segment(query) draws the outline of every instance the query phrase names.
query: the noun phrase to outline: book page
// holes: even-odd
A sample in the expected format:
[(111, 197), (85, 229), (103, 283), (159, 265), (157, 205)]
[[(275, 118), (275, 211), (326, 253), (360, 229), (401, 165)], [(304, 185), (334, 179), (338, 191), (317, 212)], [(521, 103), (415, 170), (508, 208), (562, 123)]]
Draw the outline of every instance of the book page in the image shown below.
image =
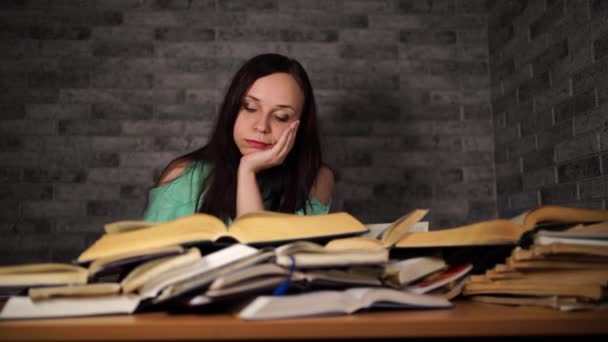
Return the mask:
[(305, 216), (293, 214), (288, 214), (268, 212), (258, 212), (241, 216), (232, 223), (229, 233), (222, 236), (230, 236), (235, 238), (242, 243), (249, 243), (287, 241), (309, 238), (339, 236), (357, 234), (364, 234), (369, 230), (359, 221), (348, 213), (335, 213), (324, 215), (311, 215)]
[(99, 258), (108, 257), (123, 253), (141, 251), (158, 247), (204, 241), (211, 241), (227, 231), (224, 223), (214, 216), (203, 214), (194, 214), (189, 216), (150, 227), (122, 233), (104, 235), (78, 257), (78, 262), (88, 262)]

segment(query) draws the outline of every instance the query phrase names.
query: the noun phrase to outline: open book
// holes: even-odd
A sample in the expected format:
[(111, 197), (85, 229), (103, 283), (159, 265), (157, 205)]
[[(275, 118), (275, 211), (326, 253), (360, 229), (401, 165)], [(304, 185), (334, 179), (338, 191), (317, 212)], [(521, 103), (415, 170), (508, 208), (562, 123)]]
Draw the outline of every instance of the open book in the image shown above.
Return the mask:
[(276, 264), (288, 267), (295, 263), (296, 268), (316, 268), (339, 267), (347, 267), (366, 265), (383, 265), (387, 263), (389, 259), (389, 254), (387, 249), (354, 249), (336, 250), (328, 249), (315, 243), (308, 241), (298, 241), (275, 248)]
[(25, 288), (39, 286), (61, 285), (70, 284), (86, 284), (89, 271), (85, 268), (74, 265), (58, 263), (39, 263), (37, 264), (31, 264), (8, 266), (0, 267), (0, 288)]
[(353, 288), (343, 291), (318, 291), (296, 295), (278, 296), (259, 296), (240, 311), (238, 317), (248, 320), (279, 319), (301, 317), (322, 316), (340, 314), (351, 314), (364, 309), (381, 308), (392, 308), (415, 309), (419, 308), (430, 309), (448, 308), (453, 305), (444, 298), (422, 295), (383, 288)]
[(511, 220), (502, 219), (485, 221), (459, 227), (422, 233), (415, 232), (404, 234), (396, 244), (394, 248), (408, 248), (431, 247), (485, 245), (512, 244), (517, 243), (525, 232), (533, 229), (540, 223), (546, 222), (559, 223), (587, 223), (608, 221), (608, 211), (604, 210), (575, 208), (552, 206), (542, 206), (525, 213)]
[(316, 215), (306, 216), (269, 212), (257, 212), (244, 215), (236, 219), (228, 229), (222, 221), (213, 216), (205, 214), (195, 214), (182, 218), (164, 223), (146, 226), (137, 230), (131, 222), (125, 232), (115, 228), (112, 233), (106, 233), (78, 257), (78, 262), (83, 263), (120, 254), (179, 244), (184, 245), (189, 245), (207, 242), (212, 243), (224, 240), (254, 245), (273, 244), (277, 245), (290, 241), (305, 239), (311, 240), (318, 239), (327, 239), (364, 234), (369, 230), (359, 221), (347, 213), (334, 213), (326, 215)]
[(390, 249), (422, 219), (429, 211), (425, 209), (416, 209), (399, 218), (382, 230), (378, 236), (362, 236), (346, 238), (340, 238), (334, 239), (327, 244), (325, 248), (334, 250), (353, 249)]
[(140, 301), (139, 297), (134, 295), (111, 295), (107, 296), (81, 297), (53, 298), (39, 301), (32, 301), (28, 296), (11, 296), (0, 312), (0, 319), (50, 318), (53, 317), (66, 317), (98, 315), (119, 314), (129, 314), (134, 312), (138, 306)]

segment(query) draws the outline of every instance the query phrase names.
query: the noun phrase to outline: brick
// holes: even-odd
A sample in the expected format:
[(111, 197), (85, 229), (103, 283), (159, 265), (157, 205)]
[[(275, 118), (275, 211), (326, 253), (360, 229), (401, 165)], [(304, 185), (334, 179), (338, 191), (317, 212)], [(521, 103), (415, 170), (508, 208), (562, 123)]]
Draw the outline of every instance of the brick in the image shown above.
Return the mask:
[(25, 107), (26, 114), (25, 114), (28, 119), (42, 120), (51, 119), (89, 119), (91, 114), (91, 109), (90, 105), (82, 104), (27, 104)]
[(77, 216), (82, 216), (84, 213), (84, 206), (82, 202), (78, 201), (60, 201), (54, 200), (52, 201), (23, 201), (21, 204), (21, 212), (24, 217), (40, 218), (38, 217), (47, 218)]
[(554, 148), (546, 148), (546, 149), (525, 153), (522, 157), (523, 170), (525, 173), (554, 165)]
[(91, 29), (88, 27), (80, 27), (58, 26), (30, 26), (28, 29), (28, 38), (38, 40), (87, 40), (91, 38)]
[[(395, 13), (398, 8), (398, 2), (393, 0), (353, 0), (345, 4), (335, 1), (320, 1), (323, 5), (318, 8), (322, 10), (341, 10), (350, 13), (376, 14), (381, 13)], [(289, 4), (293, 1), (281, 2), (281, 9), (283, 9), (283, 3)], [(310, 9), (310, 5), (306, 2), (306, 9)], [(334, 5), (336, 2), (341, 5), (337, 6)], [(318, 6), (313, 6), (316, 10)]]
[(591, 0), (591, 10), (592, 18), (603, 18), (608, 17), (608, 4), (607, 4), (602, 0)]
[(21, 200), (50, 200), (53, 196), (53, 188), (49, 186), (37, 184), (32, 184), (22, 183), (20, 184), (13, 184), (0, 186), (0, 198), (6, 200), (12, 199)]
[(53, 221), (48, 219), (39, 219), (34, 218), (30, 219), (21, 219), (14, 223), (13, 230), (18, 234), (22, 236), (34, 235), (43, 234), (47, 234), (51, 232), (54, 225)]
[(56, 103), (59, 95), (58, 89), (37, 88), (35, 89), (7, 88), (0, 93), (0, 103), (16, 103), (39, 104)]
[[(246, 20), (242, 25), (249, 25), (253, 27), (272, 27), (285, 28), (289, 27), (308, 28), (322, 28), (326, 29), (347, 28), (365, 28), (369, 27), (369, 20), (367, 15), (332, 13), (309, 12), (292, 12), (280, 13), (260, 12), (248, 13)], [(236, 26), (239, 22), (230, 23), (230, 26)]]
[(219, 10), (228, 11), (258, 11), (263, 10), (265, 11), (270, 10), (274, 10), (278, 8), (278, 4), (276, 0), (264, 0), (260, 1), (254, 0), (222, 0), (218, 2)]
[(429, 184), (413, 183), (406, 184), (402, 183), (398, 183), (396, 184), (376, 184), (373, 188), (373, 196), (382, 198), (388, 201), (400, 202), (406, 199), (428, 199), (432, 198), (432, 188)]
[(518, 95), (519, 101), (524, 102), (530, 100), (533, 96), (535, 94), (543, 90), (548, 89), (550, 85), (550, 80), (549, 75), (546, 71), (545, 73), (539, 75), (522, 84), (519, 88)]
[(542, 53), (536, 57), (531, 61), (534, 75), (541, 74), (548, 69), (550, 69), (553, 64), (565, 58), (568, 54), (568, 44), (567, 40), (563, 40), (554, 44), (550, 46)]
[(536, 151), (536, 136), (533, 135), (525, 137), (511, 143), (508, 148), (510, 158), (521, 156), (532, 151)]
[[(209, 121), (216, 116), (215, 103), (211, 101), (209, 103), (203, 104), (186, 104), (164, 105), (159, 105), (155, 106), (153, 114), (155, 119), (164, 120), (200, 120)], [(138, 119), (147, 119), (143, 116)]]
[(205, 28), (195, 28), (173, 27), (162, 27), (154, 29), (154, 39), (159, 41), (182, 42), (196, 42), (201, 41), (206, 42), (215, 40), (215, 32), (213, 29)]
[(30, 183), (83, 183), (86, 179), (86, 171), (83, 169), (72, 169), (64, 167), (60, 168), (52, 167), (43, 169), (31, 168), (28, 167), (23, 170), (23, 181)]
[[(287, 2), (283, 1), (278, 1), (278, 7), (280, 12), (301, 11), (318, 11), (318, 10), (330, 12), (353, 9), (357, 9), (357, 5), (365, 9), (369, 1), (365, 0), (361, 1), (353, 1), (353, 4), (349, 4), (349, 6), (344, 6), (342, 0), (295, 0)], [(378, 1), (377, 6), (381, 6), (382, 1)], [(371, 5), (376, 5), (374, 0)]]
[(154, 77), (152, 74), (137, 72), (124, 71), (120, 73), (109, 73), (105, 72), (93, 73), (91, 76), (91, 86), (97, 88), (152, 88), (154, 84)]
[(567, 184), (562, 184), (549, 187), (544, 187), (540, 189), (541, 195), (541, 205), (554, 204), (562, 204), (568, 202), (575, 202), (577, 195), (577, 187), (575, 183), (569, 183)]
[(87, 57), (91, 56), (91, 53), (93, 42), (88, 40), (84, 41), (66, 40), (42, 40), (39, 44), (39, 51), (36, 55), (43, 57)]
[(79, 120), (60, 120), (58, 124), (58, 130), (60, 135), (119, 135), (121, 131), (120, 128), (120, 122), (104, 120), (85, 121)]
[(564, 17), (564, 0), (556, 0), (552, 5), (542, 16), (533, 22), (530, 26), (530, 36), (533, 40), (538, 37), (542, 34), (547, 32), (560, 20)]
[(347, 43), (380, 43), (387, 44), (394, 43), (398, 42), (399, 38), (399, 33), (395, 31), (386, 29), (372, 29), (369, 28), (365, 29), (343, 29), (339, 31), (339, 41)]
[(63, 234), (67, 233), (71, 234), (86, 233), (95, 233), (95, 239), (101, 235), (104, 231), (104, 225), (111, 222), (115, 221), (115, 219), (110, 217), (92, 217), (90, 216), (86, 217), (67, 217), (57, 218), (55, 226), (53, 229), (53, 233), (58, 233)]
[(119, 103), (144, 104), (164, 104), (183, 103), (185, 98), (185, 94), (183, 90), (167, 89), (61, 89), (60, 102), (65, 103), (110, 103), (114, 104)]
[(0, 120), (10, 120), (25, 119), (25, 105), (18, 103), (0, 103), (0, 113), (3, 115), (0, 115)]
[(588, 132), (596, 130), (602, 127), (608, 127), (608, 118), (605, 112), (608, 106), (604, 105), (596, 109), (587, 115), (577, 116), (574, 121), (574, 127), (575, 135), (579, 135)]
[(7, 136), (27, 136), (50, 135), (55, 135), (57, 132), (57, 122), (54, 120), (2, 120), (0, 127), (0, 134)]
[(592, 64), (591, 61), (581, 70), (578, 71), (572, 75), (572, 81), (573, 89), (575, 94), (579, 93), (586, 92), (591, 88), (601, 85), (608, 84), (608, 59), (601, 59)]
[(150, 186), (140, 185), (121, 185), (119, 191), (119, 199), (129, 199), (136, 200), (134, 199), (140, 200), (143, 198), (147, 198), (149, 190), (150, 190)]
[(466, 136), (462, 138), (463, 146), (463, 151), (467, 152), (472, 151), (481, 151), (492, 152), (494, 149), (494, 142), (493, 136)]
[(22, 175), (21, 168), (5, 167), (0, 167), (0, 184), (10, 184), (17, 183), (21, 182), (22, 178)]
[(88, 173), (87, 182), (91, 184), (152, 184), (154, 180), (152, 176), (152, 171), (147, 169), (107, 168), (89, 168)]
[[(281, 29), (280, 32), (280, 40), (288, 42), (334, 42), (338, 41), (339, 34), (337, 30), (303, 30), (285, 29)], [(345, 37), (341, 37), (343, 41)]]
[(456, 179), (458, 179), (458, 171), (462, 174), (461, 179), (468, 183), (472, 183), (482, 181), (493, 181), (495, 176), (495, 172), (494, 167), (490, 166), (469, 166), (471, 167), (466, 167), (460, 170), (455, 171)]
[(598, 176), (600, 175), (600, 162), (598, 157), (592, 157), (590, 158), (582, 159), (569, 162), (558, 165), (558, 182), (563, 183), (578, 180), (586, 179)]
[[(600, 131), (599, 136), (600, 134), (600, 151), (607, 151), (608, 149), (608, 129), (603, 129), (605, 130)], [(606, 164), (603, 165), (607, 165), (603, 168), (606, 169), (608, 172), (608, 165)]]
[(120, 195), (120, 189), (118, 185), (107, 185), (85, 184), (56, 184), (54, 187), (54, 198), (58, 200), (92, 200), (96, 199), (101, 200), (108, 200), (119, 199)]
[(463, 105), (464, 117), (465, 120), (487, 120), (491, 119), (491, 110), (489, 105), (485, 104), (478, 105)]
[(539, 206), (539, 200), (538, 191), (535, 190), (531, 191), (523, 192), (515, 194), (509, 196), (509, 200), (511, 208), (512, 209), (518, 210), (523, 212)]
[(172, 160), (176, 157), (174, 153), (164, 152), (131, 152), (127, 153), (120, 153), (120, 166), (126, 168), (144, 168), (155, 167), (161, 165), (166, 165)]
[(581, 199), (587, 199), (604, 198), (608, 197), (608, 176), (603, 176), (594, 178), (581, 182), (579, 190)]
[(521, 130), (522, 136), (529, 136), (543, 130), (550, 128), (552, 125), (552, 114), (549, 110), (544, 112), (525, 113), (528, 114), (522, 118), (521, 125)]
[(152, 105), (135, 105), (120, 103), (115, 104), (93, 104), (91, 108), (92, 116), (93, 119), (101, 120), (114, 119), (151, 119), (154, 113)]
[(495, 198), (494, 189), (494, 182), (490, 181), (479, 181), (472, 183), (466, 183), (437, 186), (435, 188), (435, 198), (440, 199), (454, 199), (485, 200), (489, 200)]
[(495, 178), (507, 178), (511, 176), (515, 176), (521, 174), (521, 165), (520, 158), (515, 158), (508, 161), (503, 161), (495, 163)]
[(340, 47), (340, 57), (347, 59), (365, 59), (367, 58), (380, 60), (385, 59), (398, 59), (398, 49), (397, 45), (387, 44), (377, 45), (379, 44), (356, 44), (342, 44)]
[(142, 217), (144, 208), (141, 200), (134, 201), (128, 200), (110, 200), (106, 201), (100, 200), (95, 200), (93, 201), (87, 201), (86, 208), (87, 216), (108, 216), (129, 219), (137, 219)]
[(561, 142), (566, 141), (573, 137), (573, 124), (572, 120), (568, 120), (559, 122), (549, 129), (538, 133), (537, 138), (537, 145), (540, 150), (545, 148), (554, 146)]
[(605, 35), (593, 41), (593, 51), (595, 60), (599, 60), (607, 56), (608, 54), (608, 34), (605, 34)]
[(514, 175), (509, 177), (501, 178), (497, 178), (496, 185), (496, 191), (498, 196), (499, 196), (521, 192), (523, 188), (522, 175)]
[(508, 42), (512, 40), (514, 36), (514, 28), (512, 24), (506, 26), (499, 29), (495, 31), (491, 31), (489, 35), (489, 42), (488, 47), (490, 52), (496, 51), (505, 46)]
[(509, 126), (505, 128), (500, 128), (496, 129), (495, 134), (495, 140), (497, 145), (504, 144), (515, 141), (516, 139), (520, 138), (519, 133), (519, 129), (518, 125), (512, 125), (514, 126)]
[(136, 43), (132, 42), (106, 42), (100, 41), (94, 43), (93, 50), (93, 55), (99, 57), (153, 57), (155, 52), (153, 43), (141, 42)]
[(440, 31), (418, 30), (400, 30), (400, 42), (406, 44), (439, 44), (443, 45), (448, 44), (455, 44), (457, 41), (457, 35), (455, 31), (446, 30)]
[(449, 1), (433, 0), (429, 1), (419, 0), (401, 0), (399, 3), (399, 10), (401, 13), (414, 14), (450, 14), (454, 13), (455, 9), (454, 1)]
[(571, 96), (570, 85), (570, 79), (557, 85), (554, 84), (551, 88), (534, 95), (534, 108), (535, 112), (542, 112), (551, 111), (552, 107), (557, 104), (562, 103), (567, 103), (566, 100)]
[(556, 162), (562, 162), (576, 158), (599, 152), (598, 140), (595, 133), (589, 133), (557, 144), (555, 148), (556, 152)]
[(401, 151), (462, 151), (462, 147), (461, 138), (456, 136), (450, 136), (434, 135), (432, 136), (405, 136), (401, 139), (401, 143), (397, 149)]

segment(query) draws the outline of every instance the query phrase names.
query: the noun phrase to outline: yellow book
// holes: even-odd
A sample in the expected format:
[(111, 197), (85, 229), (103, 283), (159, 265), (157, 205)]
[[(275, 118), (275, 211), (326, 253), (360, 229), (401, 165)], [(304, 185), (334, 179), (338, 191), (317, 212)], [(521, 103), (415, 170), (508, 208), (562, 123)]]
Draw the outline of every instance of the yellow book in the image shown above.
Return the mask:
[(395, 244), (395, 248), (408, 248), (454, 246), (488, 245), (505, 244), (514, 244), (518, 242), (523, 233), (532, 229), (540, 223), (545, 222), (573, 223), (599, 222), (608, 220), (608, 211), (604, 210), (562, 207), (556, 206), (542, 206), (522, 214), (510, 220), (501, 219), (484, 221), (468, 225), (429, 232), (417, 232), (407, 233)]
[(325, 215), (316, 215), (306, 216), (269, 212), (258, 212), (244, 215), (234, 220), (229, 230), (223, 222), (214, 216), (199, 213), (164, 223), (137, 229), (105, 234), (79, 256), (77, 260), (82, 263), (119, 254), (178, 244), (194, 244), (208, 242), (212, 243), (225, 240), (247, 244), (282, 244), (286, 242), (305, 239), (328, 239), (363, 234), (369, 230), (362, 223), (349, 214), (344, 212)]
[(393, 222), (377, 237), (369, 236), (362, 236), (346, 238), (335, 239), (329, 242), (325, 247), (330, 250), (359, 249), (390, 249), (417, 223), (429, 212), (425, 209), (415, 209), (404, 215)]
[(25, 287), (55, 285), (76, 284), (86, 284), (88, 276), (88, 269), (74, 265), (58, 263), (39, 263), (37, 264), (30, 264), (7, 266), (0, 267), (0, 287)]

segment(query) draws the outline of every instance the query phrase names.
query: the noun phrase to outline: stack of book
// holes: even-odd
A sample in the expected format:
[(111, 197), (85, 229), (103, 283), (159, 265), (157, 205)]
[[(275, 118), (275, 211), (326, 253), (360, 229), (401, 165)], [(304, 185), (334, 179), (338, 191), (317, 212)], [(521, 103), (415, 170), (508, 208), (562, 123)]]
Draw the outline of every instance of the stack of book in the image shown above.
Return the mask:
[[(463, 294), (475, 301), (509, 305), (524, 305), (549, 307), (564, 311), (586, 309), (594, 309), (606, 306), (608, 281), (608, 222), (589, 225), (580, 225), (561, 231), (556, 231), (540, 229), (530, 236), (531, 241), (526, 248), (520, 247), (515, 248), (503, 264), (499, 264), (482, 275), (472, 276), (466, 284)], [(526, 245), (525, 241), (521, 244)]]
[[(0, 313), (2, 319), (79, 316), (107, 314), (125, 314), (153, 310), (181, 311), (214, 308), (234, 312), (243, 319), (267, 319), (351, 313), (372, 308), (450, 308), (450, 301), (481, 278), (477, 277), (467, 283), (467, 276), (495, 268), (488, 253), (515, 248), (526, 234), (537, 231), (539, 222), (554, 221), (565, 223), (608, 221), (608, 211), (553, 207), (542, 207), (524, 214), (517, 220), (493, 220), (439, 231), (423, 232), (414, 230), (428, 211), (416, 209), (374, 232), (348, 213), (308, 216), (262, 212), (245, 215), (236, 219), (228, 230), (222, 221), (210, 215), (196, 214), (165, 223), (122, 221), (106, 225), (104, 234), (80, 255), (74, 264), (41, 264), (0, 267), (0, 290), (10, 295)], [(576, 262), (605, 266), (595, 253), (578, 258)], [(511, 270), (508, 274), (512, 276), (519, 272)]]
[[(278, 301), (302, 299), (307, 305), (299, 305), (299, 311), (279, 311), (273, 316), (268, 313), (253, 314), (250, 308), (239, 316), (250, 319), (305, 316), (340, 312), (348, 313), (363, 309), (386, 306), (408, 308), (446, 308), (452, 305), (444, 296), (423, 294), (447, 285), (446, 276), (417, 291), (402, 291), (405, 286), (429, 276), (447, 272), (447, 265), (438, 259), (421, 258), (404, 263), (389, 260), (389, 249), (384, 247), (397, 238), (396, 234), (419, 221), (427, 211), (416, 211), (384, 229), (373, 248), (349, 248), (331, 249), (311, 240), (333, 240), (368, 232), (367, 228), (352, 216), (342, 213), (319, 216), (303, 216), (272, 213), (258, 213), (245, 216), (234, 222), (229, 233), (218, 218), (200, 214), (161, 224), (152, 224), (134, 221), (123, 221), (107, 225), (105, 234), (79, 256), (76, 264), (41, 264), (0, 267), (0, 287), (7, 293), (11, 293), (0, 314), (2, 319), (81, 316), (107, 314), (128, 314), (141, 311), (164, 309), (190, 310), (212, 305), (227, 307), (242, 306), (265, 295), (272, 299), (271, 307), (276, 311)], [(466, 272), (449, 270), (452, 278)], [(317, 307), (309, 305), (312, 301), (326, 306)], [(367, 237), (366, 242), (374, 241), (377, 237)], [(242, 244), (238, 241), (245, 241), (253, 245)]]

